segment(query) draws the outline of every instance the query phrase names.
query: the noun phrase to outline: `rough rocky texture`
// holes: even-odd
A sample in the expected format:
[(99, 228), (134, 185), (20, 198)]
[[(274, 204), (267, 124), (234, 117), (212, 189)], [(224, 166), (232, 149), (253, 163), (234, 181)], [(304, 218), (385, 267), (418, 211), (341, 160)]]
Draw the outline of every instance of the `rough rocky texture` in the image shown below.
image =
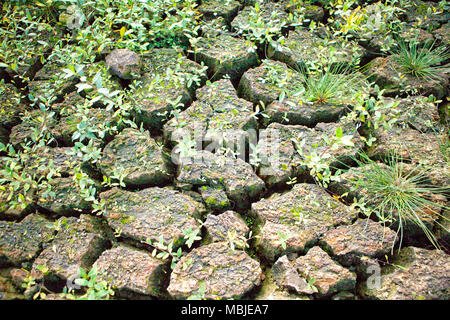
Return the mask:
[(390, 251), (397, 239), (396, 233), (390, 229), (369, 219), (360, 219), (351, 225), (341, 226), (328, 232), (322, 237), (321, 241), (330, 253), (338, 259), (342, 264), (347, 266), (359, 262), (361, 256), (366, 256), (374, 258), (381, 257)]
[(313, 126), (320, 122), (333, 122), (338, 120), (340, 116), (344, 115), (348, 109), (348, 106), (341, 104), (326, 103), (322, 104), (313, 103), (298, 97), (294, 98), (289, 98), (282, 102), (276, 100), (267, 106), (266, 113), (269, 118), (264, 118), (264, 123), (267, 124), (274, 122), (295, 125)]
[(207, 207), (215, 211), (224, 211), (231, 208), (231, 204), (226, 194), (226, 193), (222, 187), (218, 187), (202, 186), (199, 191), (203, 200)]
[(261, 131), (257, 147), (260, 153), (260, 160), (258, 171), (259, 176), (264, 180), (268, 187), (285, 183), (291, 178), (299, 174), (300, 169), (298, 165), (301, 160), (294, 143), (291, 139), (296, 139), (300, 134), (308, 132), (308, 128), (301, 126), (274, 124), (269, 125), (267, 129)]
[(73, 137), (74, 133), (79, 130), (77, 126), (84, 122), (82, 127), (84, 127), (84, 123), (92, 132), (105, 131), (105, 137), (100, 137), (97, 133), (96, 135), (97, 139), (92, 139), (99, 144), (103, 144), (103, 139), (107, 139), (112, 136), (112, 132), (104, 130), (107, 128), (112, 128), (121, 129), (122, 125), (119, 125), (119, 121), (118, 117), (114, 115), (114, 111), (105, 109), (95, 108), (90, 108), (86, 110), (78, 110), (74, 108), (68, 110), (62, 114), (60, 121), (50, 131), (54, 137), (64, 145), (67, 146), (72, 146), (74, 142)]
[(415, 77), (408, 73), (404, 73), (399, 65), (395, 62), (393, 54), (392, 56), (374, 58), (371, 63), (367, 71), (373, 81), (386, 91), (386, 94), (394, 95), (406, 90), (421, 95), (428, 96), (432, 94), (439, 99), (447, 95), (449, 79), (447, 73), (436, 71), (440, 74), (432, 79), (420, 79)]
[[(325, 152), (329, 154), (329, 158), (323, 160), (332, 168), (338, 168), (343, 166), (343, 164), (351, 162), (363, 146), (360, 136), (354, 123), (346, 120), (343, 120), (336, 123), (318, 123), (313, 129), (309, 129), (305, 132), (301, 132), (296, 138), (295, 145), (301, 156), (304, 158), (313, 154), (313, 153), (320, 154)], [(341, 146), (335, 144), (337, 143), (336, 134), (338, 128), (342, 129), (342, 136), (352, 136), (349, 140), (352, 144), (352, 146)]]
[(96, 262), (99, 274), (99, 280), (105, 280), (117, 290), (119, 294), (123, 293), (134, 292), (140, 294), (157, 296), (161, 294), (161, 288), (165, 278), (165, 274), (166, 270), (164, 262), (151, 256), (150, 253), (132, 248), (124, 245), (119, 246), (103, 252)]
[[(35, 189), (30, 189), (26, 192), (22, 187), (18, 188), (10, 183), (7, 183), (0, 186), (0, 220), (17, 220), (22, 218), (31, 212), (35, 208), (36, 198), (36, 194)], [(18, 198), (20, 193), (24, 197), (23, 201)], [(14, 199), (18, 199), (21, 201), (15, 201)], [(14, 201), (11, 201), (12, 198)]]
[[(352, 220), (356, 218), (356, 213), (330, 196), (320, 187), (314, 184), (306, 184), (296, 184), (292, 190), (283, 194), (275, 194), (268, 199), (264, 199), (252, 204), (252, 210), (262, 222), (262, 228), (256, 243), (258, 249), (265, 258), (272, 261), (282, 254), (292, 252), (300, 252), (304, 250), (305, 246), (318, 240), (321, 235), (334, 226), (351, 223)], [(283, 248), (282, 241), (280, 235), (288, 238), (285, 242), (285, 248)]]
[(450, 23), (447, 23), (442, 26), (442, 27), (438, 29), (433, 32), (434, 37), (443, 45), (447, 45), (447, 47), (450, 43)]
[(58, 215), (78, 215), (81, 213), (85, 213), (92, 209), (92, 203), (85, 200), (81, 197), (79, 187), (72, 177), (65, 178), (56, 178), (49, 182), (51, 189), (51, 193), (45, 185), (40, 188), (40, 200), (38, 204), (40, 207)]
[(259, 104), (261, 100), (266, 107), (275, 100), (277, 100), (283, 89), (277, 82), (280, 79), (287, 81), (289, 81), (289, 90), (292, 92), (303, 88), (302, 79), (303, 79), (300, 73), (288, 68), (284, 63), (270, 60), (263, 60), (261, 65), (255, 68), (249, 70), (243, 74), (239, 83), (238, 91), (240, 96), (251, 102)]
[(419, 163), (426, 165), (436, 165), (443, 164), (444, 158), (439, 145), (439, 135), (432, 133), (422, 133), (414, 129), (406, 128), (393, 127), (389, 129), (381, 128), (375, 132), (375, 136), (377, 139), (366, 153), (371, 157), (384, 159), (394, 152), (398, 155), (399, 158), (411, 160), (412, 162)]
[(152, 241), (158, 241), (161, 236), (164, 243), (168, 244), (172, 240), (174, 240), (174, 247), (184, 244), (183, 230), (198, 230), (199, 227), (195, 219), (200, 218), (199, 215), (202, 209), (202, 204), (195, 201), (189, 196), (168, 188), (153, 187), (134, 192), (124, 190), (116, 188), (102, 193), (99, 196), (106, 201), (106, 209), (105, 216), (110, 226), (117, 231), (120, 230), (122, 236), (137, 241), (145, 241), (148, 239)]
[(298, 29), (291, 31), (282, 46), (276, 48), (271, 46), (268, 52), (269, 58), (283, 62), (296, 70), (301, 70), (314, 64), (323, 63), (333, 67), (347, 68), (357, 66), (360, 59), (364, 56), (365, 52), (364, 48), (351, 41), (345, 41), (336, 39), (331, 41), (322, 39), (313, 33), (307, 30)]
[(222, 17), (229, 23), (236, 15), (241, 5), (238, 1), (230, 0), (221, 0), (217, 1), (211, 0), (203, 0), (200, 6), (197, 7), (198, 11), (203, 15), (202, 18), (208, 20), (213, 19), (217, 17)]
[(73, 169), (81, 162), (81, 158), (75, 155), (71, 155), (72, 148), (68, 147), (60, 147), (52, 148), (44, 147), (37, 150), (36, 153), (30, 155), (30, 157), (27, 161), (26, 170), (29, 170), (29, 172), (34, 172), (38, 175), (44, 177), (50, 172), (50, 168), (54, 169), (59, 174), (64, 177), (66, 177), (73, 173)]
[(402, 4), (402, 9), (406, 10), (405, 11), (406, 19), (407, 22), (420, 27), (428, 30), (432, 30), (438, 28), (441, 24), (450, 21), (450, 16), (449, 12), (437, 4), (429, 1), (413, 0), (414, 1), (409, 1)]
[[(177, 299), (187, 298), (198, 293), (201, 286), (204, 286), (204, 297), (207, 299), (237, 299), (260, 284), (262, 272), (259, 263), (251, 258), (243, 251), (231, 249), (226, 242), (218, 242), (197, 248), (193, 250), (179, 261), (171, 274), (169, 287), (167, 289), (172, 296)], [(192, 261), (184, 271), (183, 265), (192, 259)]]
[(290, 13), (304, 16), (303, 24), (308, 24), (312, 21), (318, 22), (324, 19), (324, 9), (318, 5), (310, 4), (305, 2), (301, 0), (285, 0), (280, 2), (284, 4), (285, 10)]
[(140, 60), (138, 54), (128, 49), (115, 49), (109, 54), (105, 57), (106, 64), (109, 68), (112, 73), (123, 79), (131, 79), (135, 77), (133, 75), (138, 73)]
[(51, 240), (51, 237), (53, 232), (49, 227), (51, 222), (40, 215), (36, 214), (30, 214), (21, 221), (14, 223), (4, 221), (0, 221), (0, 267), (12, 265), (21, 267), (21, 263), (30, 261), (37, 256), (42, 249), (43, 244)]
[(162, 147), (157, 144), (154, 139), (136, 129), (126, 128), (103, 148), (102, 158), (100, 162), (100, 168), (105, 175), (110, 176), (114, 174), (114, 170), (120, 172), (123, 168), (123, 182), (128, 186), (150, 185), (163, 184), (170, 180), (169, 164)]
[(331, 259), (326, 252), (317, 246), (310, 249), (306, 255), (296, 259), (295, 263), (298, 273), (308, 281), (314, 280), (313, 284), (317, 289), (319, 294), (325, 296), (331, 295), (339, 291), (349, 290), (350, 291), (354, 290), (356, 282), (356, 275), (338, 264)]
[(243, 219), (239, 215), (239, 214), (233, 211), (228, 211), (216, 216), (217, 215), (209, 214), (204, 224), (204, 226), (209, 236), (213, 242), (221, 242), (221, 241), (234, 243), (236, 247), (244, 247), (247, 234), (248, 234), (249, 230)]
[(284, 255), (276, 261), (273, 267), (273, 276), (276, 284), (282, 288), (301, 294), (313, 294), (314, 292), (313, 287), (309, 286), (307, 282), (304, 278), (300, 276), (296, 269), (293, 265), (288, 259), (286, 255)]
[(381, 282), (379, 287), (375, 286), (370, 288), (368, 282), (363, 282), (360, 288), (360, 292), (363, 297), (371, 299), (392, 300), (437, 299), (449, 300), (450, 294), (450, 257), (442, 251), (436, 250), (430, 250), (413, 247), (408, 247), (402, 249), (398, 255), (392, 260), (392, 264), (382, 268)]
[[(31, 141), (33, 136), (34, 132), (38, 133), (42, 131), (45, 133), (49, 131), (57, 125), (57, 121), (53, 118), (49, 118), (48, 115), (40, 110), (32, 110), (34, 111), (24, 113), (23, 120), (20, 124), (15, 125), (11, 130), (10, 137), (10, 142), (14, 147), (18, 148), (21, 143), (25, 143)], [(52, 136), (55, 138), (60, 138)], [(45, 132), (44, 127), (46, 130)]]
[(418, 131), (423, 133), (436, 132), (440, 128), (438, 107), (434, 103), (429, 101), (425, 96), (412, 96), (402, 99), (384, 98), (385, 106), (381, 111), (381, 115), (385, 121), (390, 121), (394, 122), (394, 125), (405, 128), (410, 127)]
[(224, 18), (219, 16), (219, 17), (213, 19), (209, 21), (204, 21), (203, 19), (200, 23), (200, 29), (202, 33), (202, 37), (209, 38), (215, 38), (220, 35), (228, 32), (228, 26), (227, 22)]
[[(48, 135), (53, 139), (48, 143), (53, 146), (73, 146), (74, 143), (72, 139), (74, 133), (78, 130), (77, 126), (83, 121), (90, 130), (94, 132), (97, 130), (104, 130), (108, 125), (111, 129), (118, 124), (117, 119), (113, 117), (113, 112), (102, 109), (93, 108), (87, 109), (83, 112), (79, 111), (75, 113), (75, 108), (67, 108), (62, 114), (61, 118), (58, 122), (55, 116), (51, 117), (49, 112), (43, 112), (40, 110), (34, 110), (26, 114), (22, 123), (15, 126), (11, 129), (10, 141), (15, 146), (19, 146), (19, 144), (36, 138), (36, 134)], [(106, 137), (110, 136), (109, 132), (106, 132)]]
[(6, 84), (0, 81), (0, 127), (4, 129), (8, 129), (20, 122), (20, 113), (24, 111), (26, 107), (21, 102), (21, 95), (19, 91), (11, 84)]
[[(181, 103), (184, 107), (188, 105), (192, 102), (196, 88), (206, 80), (206, 72), (205, 68), (183, 56), (181, 52), (177, 49), (155, 49), (142, 57), (142, 72), (144, 75), (140, 82), (136, 91), (133, 103), (135, 105), (133, 112), (139, 122), (152, 129), (161, 129), (164, 123), (171, 118), (170, 112), (174, 106), (174, 101)], [(192, 84), (189, 79), (195, 80)]]
[[(281, 2), (277, 3), (266, 1), (259, 5), (259, 11), (257, 15), (261, 22), (267, 25), (273, 20), (272, 24), (277, 25), (281, 25), (282, 22), (286, 22), (289, 23), (289, 16), (285, 9), (285, 4)], [(239, 33), (243, 33), (244, 34), (249, 31), (250, 25), (251, 13), (255, 14), (254, 3), (252, 6), (248, 6), (241, 10), (231, 23), (232, 28)]]
[(177, 179), (179, 183), (189, 184), (193, 186), (223, 186), (228, 198), (233, 201), (236, 208), (242, 208), (248, 205), (250, 200), (255, 198), (262, 192), (265, 187), (264, 183), (253, 171), (252, 167), (247, 163), (242, 160), (222, 155), (216, 155), (207, 151), (199, 151), (192, 157), (180, 159), (180, 163)]
[(33, 276), (37, 279), (41, 279), (44, 275), (38, 270), (38, 266), (47, 266), (49, 273), (47, 278), (53, 280), (62, 279), (67, 279), (78, 274), (79, 267), (88, 270), (104, 250), (110, 246), (110, 235), (105, 225), (99, 218), (87, 215), (81, 215), (80, 218), (60, 218), (61, 226), (52, 243), (43, 250), (33, 263)]
[[(258, 143), (258, 147), (260, 151), (260, 156), (259, 173), (269, 186), (284, 183), (290, 178), (309, 172), (306, 167), (302, 166), (299, 162), (314, 154), (321, 154), (325, 152), (331, 155), (329, 158), (322, 160), (332, 168), (338, 168), (343, 166), (343, 164), (351, 162), (353, 157), (355, 157), (362, 146), (362, 142), (355, 126), (350, 121), (342, 121), (337, 123), (319, 123), (312, 129), (300, 125), (296, 126), (292, 125), (283, 125), (276, 123), (270, 124), (267, 129), (261, 132), (260, 139)], [(336, 130), (341, 127), (343, 136), (353, 136), (350, 140), (353, 144), (353, 147), (344, 146), (332, 147), (336, 142)]]
[(217, 149), (221, 146), (226, 146), (232, 148), (235, 144), (239, 152), (243, 153), (242, 147), (239, 143), (244, 140), (244, 147), (245, 142), (248, 138), (246, 131), (252, 129), (256, 129), (257, 125), (255, 118), (253, 116), (253, 107), (251, 103), (238, 97), (230, 80), (224, 79), (197, 90), (197, 99), (190, 107), (168, 122), (164, 127), (164, 133), (165, 137), (173, 142), (181, 142), (185, 136), (193, 136), (197, 143), (200, 138), (205, 144), (213, 142)]
[(257, 64), (258, 58), (257, 53), (249, 50), (249, 46), (245, 40), (235, 38), (229, 35), (220, 35), (216, 38), (201, 38), (197, 43), (198, 48), (194, 57), (197, 62), (202, 62), (208, 66), (208, 72), (213, 81), (221, 78), (225, 75), (229, 75), (233, 79), (237, 78), (244, 72)]

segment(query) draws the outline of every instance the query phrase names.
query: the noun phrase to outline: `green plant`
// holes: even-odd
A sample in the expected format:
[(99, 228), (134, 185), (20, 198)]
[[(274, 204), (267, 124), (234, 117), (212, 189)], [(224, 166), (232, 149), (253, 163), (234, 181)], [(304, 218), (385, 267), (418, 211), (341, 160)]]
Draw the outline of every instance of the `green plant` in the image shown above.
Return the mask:
[(442, 196), (448, 189), (426, 184), (426, 171), (419, 164), (407, 169), (402, 159), (396, 153), (392, 153), (386, 160), (387, 165), (381, 164), (370, 159), (365, 153), (360, 153), (360, 159), (354, 159), (362, 170), (358, 179), (350, 180), (356, 190), (364, 190), (359, 201), (364, 203), (364, 213), (369, 216), (373, 214), (382, 222), (397, 225), (397, 234), (400, 240), (400, 248), (406, 224), (413, 224), (419, 227), (434, 246), (440, 248), (437, 240), (429, 226), (430, 222), (439, 224), (445, 229), (439, 219), (449, 220), (439, 212), (449, 208), (435, 200), (434, 196)]
[(62, 296), (69, 299), (74, 300), (109, 300), (110, 297), (114, 295), (111, 285), (107, 283), (107, 281), (98, 279), (99, 273), (96, 264), (94, 264), (88, 273), (81, 267), (79, 269), (79, 274), (80, 278), (75, 279), (74, 283), (79, 286), (84, 290), (84, 294), (80, 295), (74, 294), (74, 290), (66, 287), (63, 290)]
[(441, 63), (447, 60), (450, 56), (445, 47), (435, 47), (434, 43), (428, 44), (420, 45), (415, 41), (411, 41), (407, 43), (400, 41), (398, 45), (398, 48), (393, 51), (393, 59), (401, 72), (408, 74), (416, 78), (424, 80), (436, 80), (442, 77), (442, 72), (450, 70), (448, 65), (441, 65)]
[(368, 84), (360, 73), (352, 71), (351, 72), (349, 67), (339, 66), (327, 68), (326, 70), (304, 77), (305, 89), (304, 93), (302, 95), (308, 100), (315, 103), (322, 104), (328, 103), (335, 104), (345, 104), (353, 102), (358, 94), (359, 95), (368, 90)]

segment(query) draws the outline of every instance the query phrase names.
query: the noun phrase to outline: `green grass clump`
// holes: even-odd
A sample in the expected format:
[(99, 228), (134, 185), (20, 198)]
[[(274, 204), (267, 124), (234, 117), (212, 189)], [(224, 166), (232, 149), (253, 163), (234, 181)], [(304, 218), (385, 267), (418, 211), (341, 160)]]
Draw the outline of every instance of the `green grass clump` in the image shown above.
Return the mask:
[(450, 56), (445, 47), (435, 47), (433, 43), (428, 43), (421, 46), (415, 41), (411, 41), (407, 43), (400, 41), (397, 49), (393, 51), (394, 62), (397, 64), (401, 71), (416, 78), (424, 80), (435, 80), (442, 77), (442, 72), (449, 71), (450, 69), (448, 65), (441, 65), (441, 63), (447, 60)]
[(347, 67), (337, 66), (339, 67), (331, 67), (324, 71), (304, 77), (305, 90), (304, 95), (308, 101), (320, 104), (330, 103), (334, 104), (351, 103), (360, 94), (367, 92), (368, 86), (362, 74), (351, 70)]
[(361, 154), (361, 159), (356, 161), (362, 169), (358, 180), (352, 182), (357, 188), (364, 191), (361, 200), (367, 207), (364, 209), (368, 215), (374, 213), (381, 222), (391, 223), (397, 226), (397, 233), (401, 245), (406, 224), (415, 224), (422, 230), (433, 246), (439, 248), (438, 241), (426, 222), (432, 221), (442, 226), (438, 219), (447, 219), (441, 215), (441, 211), (448, 208), (432, 199), (441, 196), (448, 192), (448, 189), (427, 184), (426, 170), (419, 165), (414, 165), (406, 170), (404, 164), (397, 154), (393, 153), (386, 159), (387, 165), (381, 164), (372, 160), (365, 154)]

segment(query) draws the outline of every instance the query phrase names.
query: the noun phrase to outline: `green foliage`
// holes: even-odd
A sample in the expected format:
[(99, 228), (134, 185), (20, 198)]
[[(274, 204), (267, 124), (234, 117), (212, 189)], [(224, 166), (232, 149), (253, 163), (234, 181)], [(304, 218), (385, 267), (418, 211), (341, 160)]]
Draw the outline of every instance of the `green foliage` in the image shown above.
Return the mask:
[(114, 295), (111, 285), (108, 284), (107, 281), (98, 279), (99, 274), (97, 268), (96, 264), (94, 264), (88, 273), (83, 268), (79, 267), (79, 272), (80, 278), (74, 280), (76, 285), (80, 286), (84, 293), (83, 295), (75, 294), (73, 289), (70, 289), (66, 287), (63, 290), (62, 297), (72, 300), (109, 300), (110, 297)]
[(419, 227), (435, 247), (439, 248), (439, 245), (429, 226), (431, 220), (433, 223), (442, 224), (437, 220), (442, 219), (449, 220), (441, 215), (441, 210), (449, 210), (446, 206), (434, 200), (432, 196), (442, 196), (448, 189), (434, 186), (426, 183), (426, 175), (427, 171), (419, 165), (415, 165), (411, 168), (406, 169), (402, 160), (397, 154), (393, 153), (386, 160), (387, 165), (382, 165), (370, 159), (366, 154), (362, 153), (360, 159), (355, 159), (362, 170), (359, 178), (351, 181), (356, 190), (364, 190), (362, 197), (360, 201), (364, 206), (363, 212), (368, 215), (374, 214), (381, 222), (394, 224), (398, 225), (397, 233), (400, 239), (400, 247), (406, 224), (413, 224)]
[(368, 90), (368, 84), (362, 74), (350, 70), (350, 68), (338, 64), (336, 67), (331, 67), (322, 72), (317, 73), (309, 76), (304, 76), (305, 90), (303, 95), (308, 100), (315, 103), (322, 104), (328, 103), (335, 104), (353, 104), (356, 96), (361, 95)]
[(447, 60), (450, 56), (445, 47), (435, 47), (433, 43), (431, 44), (420, 45), (415, 41), (411, 41), (407, 43), (400, 41), (398, 49), (393, 51), (394, 62), (398, 65), (401, 72), (408, 74), (416, 78), (424, 80), (436, 80), (442, 77), (442, 73), (450, 70), (449, 65), (441, 65), (441, 63)]

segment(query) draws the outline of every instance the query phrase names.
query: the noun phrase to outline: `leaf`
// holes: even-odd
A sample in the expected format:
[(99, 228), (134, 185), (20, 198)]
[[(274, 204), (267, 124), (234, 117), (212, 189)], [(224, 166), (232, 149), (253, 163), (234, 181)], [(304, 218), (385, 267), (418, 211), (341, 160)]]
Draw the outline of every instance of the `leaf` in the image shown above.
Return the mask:
[(78, 91), (78, 93), (86, 89), (91, 89), (92, 87), (92, 86), (86, 83), (79, 83), (81, 84), (77, 84), (76, 86), (78, 89), (77, 93)]
[(125, 34), (126, 30), (125, 26), (123, 26), (120, 30), (120, 36), (122, 40)]
[(343, 131), (341, 127), (338, 127), (336, 130), (336, 136), (337, 138), (341, 138), (343, 135)]
[(84, 287), (88, 286), (89, 282), (85, 279), (75, 279), (74, 283), (80, 286), (86, 286)]

